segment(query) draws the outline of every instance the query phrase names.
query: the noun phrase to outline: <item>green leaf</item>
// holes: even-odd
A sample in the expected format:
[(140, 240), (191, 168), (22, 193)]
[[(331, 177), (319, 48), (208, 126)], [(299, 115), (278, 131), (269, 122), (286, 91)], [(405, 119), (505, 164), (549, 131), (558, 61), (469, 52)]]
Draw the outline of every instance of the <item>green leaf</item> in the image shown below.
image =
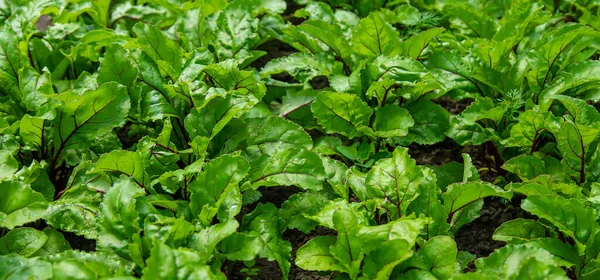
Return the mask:
[(136, 184), (144, 190), (148, 179), (138, 153), (129, 151), (120, 150), (116, 150), (109, 153), (103, 154), (99, 159), (93, 169), (89, 171), (90, 173), (107, 172), (114, 172), (118, 174), (122, 174), (133, 179)]
[(564, 122), (556, 134), (557, 146), (563, 156), (563, 163), (567, 169), (567, 174), (571, 173), (571, 176), (575, 176), (579, 183), (583, 183), (585, 179), (586, 164), (593, 154), (598, 144), (596, 140), (600, 132), (600, 129), (591, 128), (586, 126), (573, 124), (569, 122)]
[(247, 146), (246, 151), (254, 157), (264, 154), (272, 155), (279, 150), (290, 148), (301, 148), (309, 150), (313, 147), (312, 138), (300, 126), (290, 121), (277, 117), (269, 117), (267, 118), (254, 118), (248, 120), (248, 137), (245, 142)]
[(358, 54), (366, 58), (382, 55), (390, 57), (400, 54), (402, 50), (400, 40), (398, 34), (392, 26), (385, 21), (379, 13), (372, 13), (360, 20), (352, 35), (352, 42), (353, 50)]
[(48, 239), (45, 243), (43, 247), (35, 253), (35, 256), (47, 256), (52, 255), (66, 251), (71, 250), (71, 246), (65, 238), (62, 233), (49, 227), (43, 229), (43, 233), (47, 235)]
[(230, 92), (235, 92), (242, 95), (252, 95), (258, 99), (261, 100), (265, 94), (266, 90), (263, 82), (251, 71), (240, 71), (237, 64), (230, 60), (229, 61), (225, 61), (218, 64), (213, 64), (204, 68), (203, 71), (214, 85), (216, 87), (222, 88)]
[(57, 151), (54, 156), (54, 163), (57, 163), (65, 148), (73, 148), (89, 141), (95, 136), (109, 131), (116, 127), (120, 126), (125, 122), (130, 106), (130, 100), (124, 87), (114, 82), (103, 83), (97, 90), (86, 91), (81, 96), (73, 92), (65, 92), (59, 95), (58, 99), (63, 102), (62, 110), (59, 115), (55, 120), (55, 124), (57, 128), (54, 137), (54, 145)]
[(411, 244), (404, 240), (400, 239), (395, 239), (383, 243), (369, 255), (365, 257), (363, 269), (363, 277), (367, 279), (375, 279), (382, 280), (389, 279), (395, 267), (411, 257), (413, 253), (411, 249)]
[(388, 105), (388, 106), (377, 108), (375, 115), (375, 120), (373, 124), (373, 128), (375, 131), (375, 135), (379, 137), (383, 137), (406, 136), (409, 132), (409, 128), (413, 126), (415, 122), (414, 121), (409, 113), (406, 109), (399, 107), (395, 105)]
[(204, 224), (210, 224), (217, 213), (218, 209), (227, 197), (232, 188), (237, 188), (238, 184), (245, 178), (250, 168), (248, 161), (240, 156), (230, 155), (226, 155), (215, 159), (204, 165), (203, 170), (189, 186), (188, 190), (190, 194), (190, 211)]
[(220, 242), (227, 237), (235, 233), (239, 225), (238, 221), (231, 219), (224, 223), (219, 223), (195, 232), (188, 238), (186, 245), (188, 247), (199, 253), (202, 263), (208, 263), (209, 259), (212, 255), (213, 251)]
[(420, 101), (409, 104), (406, 108), (414, 120), (414, 125), (409, 130), (409, 135), (399, 139), (403, 143), (410, 143), (415, 142), (423, 145), (434, 144), (444, 140), (446, 131), (450, 128), (449, 117), (449, 113), (441, 106), (428, 101)]
[(471, 7), (467, 4), (458, 4), (456, 5), (452, 5), (446, 6), (445, 12), (459, 19), (479, 37), (489, 39), (496, 33), (496, 26), (495, 21), (482, 11), (477, 10), (473, 7)]
[(329, 133), (337, 133), (352, 138), (362, 135), (361, 127), (368, 126), (372, 111), (368, 105), (354, 95), (344, 93), (324, 92), (320, 92), (317, 96), (311, 107), (318, 123)]
[(14, 254), (8, 255), (0, 255), (0, 279), (52, 279), (52, 264), (45, 261), (33, 258), (26, 258), (22, 256)]
[(109, 251), (113, 250), (122, 257), (128, 257), (128, 243), (132, 236), (139, 231), (139, 218), (140, 214), (136, 210), (136, 198), (144, 195), (143, 190), (136, 185), (131, 179), (121, 179), (114, 183), (112, 188), (107, 191), (101, 204), (101, 210), (98, 223), (98, 237), (97, 246), (100, 251), (106, 250)]
[(142, 270), (143, 275), (142, 279), (153, 279), (158, 276), (161, 279), (226, 279), (220, 272), (214, 273), (209, 266), (201, 262), (201, 257), (197, 252), (184, 248), (173, 249), (166, 245), (160, 242), (156, 242), (147, 261), (147, 266)]
[(0, 226), (12, 229), (15, 227), (28, 223), (33, 222), (43, 217), (48, 207), (48, 203), (42, 194), (34, 191), (27, 185), (21, 182), (10, 181), (0, 182)]
[(106, 53), (100, 65), (98, 72), (98, 83), (101, 84), (113, 81), (122, 85), (129, 89), (138, 76), (138, 68), (137, 70), (133, 61), (129, 58), (125, 49), (117, 44), (112, 44), (107, 47)]
[(595, 210), (586, 206), (580, 201), (576, 199), (568, 199), (557, 196), (530, 196), (522, 202), (522, 208), (527, 211), (535, 215), (548, 221), (558, 228), (561, 232), (570, 237), (575, 241), (579, 253), (582, 255), (586, 247), (594, 243), (596, 234), (600, 231), (600, 226), (595, 222), (597, 215)]
[(365, 181), (369, 195), (374, 198), (379, 198), (383, 200), (383, 204), (392, 220), (399, 218), (406, 214), (406, 210), (408, 206), (418, 195), (419, 186), (423, 179), (423, 173), (413, 160), (408, 154), (408, 149), (399, 147), (394, 150), (392, 158), (383, 159), (376, 162), (368, 173)]
[(409, 57), (413, 59), (417, 59), (420, 57), (424, 50), (435, 37), (442, 33), (445, 29), (441, 27), (429, 29), (423, 32), (418, 33), (412, 36), (403, 43), (403, 48), (402, 55)]
[(449, 279), (454, 273), (458, 272), (457, 254), (458, 252), (456, 244), (452, 238), (447, 236), (438, 236), (427, 241), (414, 256), (402, 264), (402, 268), (406, 270), (414, 268), (430, 272), (434, 276), (438, 279)]
[[(14, 84), (18, 84), (18, 71), (27, 63), (25, 58), (22, 56), (18, 46), (20, 41), (18, 38), (16, 33), (7, 26), (3, 26), (0, 30), (0, 72), (3, 78), (6, 77)], [(4, 90), (10, 88), (10, 84), (5, 84), (2, 86)]]
[(360, 240), (360, 249), (368, 255), (372, 255), (377, 248), (387, 243), (385, 242), (396, 240), (403, 240), (408, 242), (409, 247), (412, 247), (416, 242), (422, 229), (429, 223), (429, 219), (425, 218), (416, 218), (413, 216), (407, 216), (383, 225), (371, 226), (366, 226), (359, 229), (357, 240)]
[(49, 237), (44, 232), (36, 230), (37, 229), (26, 227), (13, 229), (0, 239), (0, 254), (5, 255), (13, 253), (28, 257), (32, 255), (43, 247)]
[(442, 194), (444, 205), (448, 218), (448, 222), (453, 230), (454, 231), (458, 230), (459, 227), (463, 225), (465, 221), (461, 221), (461, 217), (463, 219), (471, 220), (469, 211), (476, 211), (477, 217), (483, 202), (483, 198), (492, 196), (510, 199), (512, 198), (512, 192), (502, 190), (502, 189), (492, 184), (479, 181), (474, 182), (464, 183), (458, 183), (450, 185), (445, 193)]
[(337, 242), (330, 247), (330, 254), (338, 261), (340, 266), (344, 268), (344, 271), (348, 273), (351, 279), (355, 279), (358, 276), (364, 255), (360, 248), (361, 244), (358, 242), (352, 242), (360, 239), (357, 236), (359, 228), (357, 226), (357, 219), (351, 210), (339, 210), (333, 213), (332, 220), (335, 228), (338, 233)]
[(280, 217), (278, 209), (272, 204), (259, 204), (253, 212), (244, 216), (242, 224), (244, 229), (247, 230), (248, 234), (259, 238), (263, 244), (262, 249), (257, 256), (262, 258), (266, 258), (270, 261), (277, 261), (284, 279), (288, 279), (291, 264), (289, 262), (291, 255), (292, 248), (290, 243), (280, 236), (285, 229), (284, 220)]
[(100, 203), (103, 197), (99, 191), (85, 185), (77, 185), (64, 192), (60, 198), (52, 203), (45, 218), (46, 222), (56, 228), (64, 231), (71, 232), (81, 235), (89, 239), (96, 239), (98, 235), (97, 228), (97, 218), (100, 212)]
[(6, 150), (0, 150), (0, 181), (12, 178), (19, 167), (19, 165), (15, 158), (12, 155), (10, 151)]
[(305, 233), (308, 233), (315, 229), (318, 223), (305, 217), (304, 215), (315, 215), (325, 204), (328, 200), (328, 198), (323, 192), (301, 192), (290, 197), (283, 203), (280, 210), (280, 214), (287, 224), (287, 228), (298, 229)]
[(53, 263), (52, 273), (54, 277), (61, 278), (70, 278), (74, 275), (81, 275), (84, 277), (100, 278), (118, 276), (128, 276), (132, 275), (133, 269), (133, 264), (125, 260), (114, 255), (100, 252), (87, 252), (71, 250), (57, 254), (51, 255), (44, 258), (47, 261)]
[(502, 241), (509, 243), (520, 242), (546, 236), (546, 228), (541, 224), (537, 221), (533, 220), (518, 218), (519, 219), (512, 220), (502, 224), (495, 230), (492, 239)]
[(35, 112), (36, 116), (41, 117), (45, 119), (49, 119), (54, 117), (53, 109), (59, 105), (54, 99), (56, 95), (52, 86), (50, 74), (47, 70), (40, 74), (37, 71), (30, 67), (26, 67), (19, 71), (19, 86), (22, 96), (22, 100), (26, 107), (30, 111)]
[(226, 126), (232, 119), (240, 116), (251, 109), (256, 103), (256, 99), (250, 98), (246, 96), (233, 95), (229, 95), (226, 97), (217, 96), (210, 100), (202, 107), (196, 107), (186, 117), (184, 122), (186, 130), (192, 139), (193, 139), (197, 136), (212, 138)]
[(545, 162), (541, 159), (537, 157), (528, 155), (522, 155), (510, 159), (501, 167), (506, 171), (514, 173), (519, 176), (521, 180), (526, 181), (534, 178), (542, 174), (547, 174), (546, 169)]
[(477, 271), (484, 273), (494, 278), (512, 277), (518, 275), (522, 267), (528, 260), (533, 259), (546, 263), (550, 266), (557, 266), (557, 265), (552, 255), (545, 250), (525, 245), (509, 245), (497, 250), (489, 256), (485, 258), (481, 258), (476, 260)]
[(249, 179), (253, 188), (257, 188), (261, 186), (287, 186), (294, 185), (304, 189), (320, 190), (326, 175), (323, 166), (321, 158), (313, 152), (307, 150), (294, 148), (292, 149), (278, 150), (272, 155), (265, 154), (252, 161)]
[(321, 53), (314, 55), (303, 53), (295, 53), (287, 56), (271, 60), (261, 69), (260, 74), (263, 79), (271, 77), (271, 75), (283, 73), (287, 73), (293, 77), (297, 81), (303, 84), (307, 83), (314, 78), (318, 76), (324, 76), (328, 77), (332, 74), (334, 67), (334, 61), (333, 57)]
[(344, 268), (339, 264), (338, 260), (331, 255), (330, 248), (332, 246), (336, 243), (337, 238), (334, 236), (317, 236), (309, 241), (297, 250), (296, 254), (295, 265), (305, 270), (322, 271), (336, 271), (343, 272)]
[(155, 26), (139, 22), (132, 29), (136, 36), (142, 50), (155, 61), (159, 68), (168, 74), (172, 81), (177, 80), (182, 70), (182, 61), (183, 51), (177, 44), (168, 38)]
[(44, 144), (47, 140), (44, 136), (44, 128), (45, 120), (41, 118), (36, 117), (32, 117), (28, 115), (24, 115), (20, 123), (19, 134), (25, 145), (29, 146), (37, 150), (41, 150), (46, 149)]
[(246, 234), (240, 233), (234, 233), (223, 240), (220, 246), (220, 250), (228, 260), (247, 261), (254, 260), (256, 256), (262, 248), (262, 243), (257, 237)]
[(532, 151), (539, 147), (536, 146), (540, 139), (539, 137), (542, 132), (547, 131), (554, 133), (559, 130), (560, 124), (559, 119), (554, 116), (551, 112), (540, 112), (533, 110), (527, 110), (519, 115), (519, 122), (512, 127), (510, 131), (510, 137), (508, 140), (508, 145), (528, 148)]

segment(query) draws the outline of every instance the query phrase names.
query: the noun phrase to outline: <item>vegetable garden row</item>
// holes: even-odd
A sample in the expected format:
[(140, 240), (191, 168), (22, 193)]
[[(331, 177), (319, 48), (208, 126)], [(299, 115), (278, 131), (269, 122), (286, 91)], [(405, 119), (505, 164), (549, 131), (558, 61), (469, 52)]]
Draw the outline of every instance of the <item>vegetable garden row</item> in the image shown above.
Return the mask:
[[(600, 2), (592, 0), (469, 0), (288, 0), (0, 0), (0, 279), (392, 279), (600, 279), (600, 114), (596, 107), (600, 94)], [(489, 253), (470, 249), (464, 229), (489, 230)], [(452, 150), (449, 159), (434, 156)], [(488, 215), (492, 206), (500, 209), (497, 215)], [(516, 213), (500, 222), (501, 214)]]

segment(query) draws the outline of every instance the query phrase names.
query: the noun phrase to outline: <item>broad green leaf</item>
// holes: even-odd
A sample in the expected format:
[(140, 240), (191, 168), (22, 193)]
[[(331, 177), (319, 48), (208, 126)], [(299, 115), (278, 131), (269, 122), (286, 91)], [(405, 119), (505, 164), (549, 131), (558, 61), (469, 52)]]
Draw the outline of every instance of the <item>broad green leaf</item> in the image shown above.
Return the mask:
[(427, 241), (412, 257), (402, 264), (402, 268), (405, 270), (411, 269), (418, 269), (430, 272), (433, 275), (438, 279), (449, 279), (452, 275), (458, 271), (457, 254), (458, 252), (455, 241), (450, 237), (446, 236), (438, 236)]
[(395, 239), (383, 243), (370, 254), (366, 256), (364, 262), (362, 279), (375, 279), (382, 280), (389, 279), (395, 267), (412, 256), (411, 244), (404, 240), (400, 239)]
[(445, 29), (441, 27), (437, 28), (433, 28), (420, 33), (415, 34), (405, 41), (403, 43), (403, 48), (402, 55), (409, 57), (413, 59), (417, 59), (420, 57), (424, 50), (435, 37), (443, 32)]
[(203, 69), (204, 74), (208, 77), (208, 79), (215, 87), (222, 88), (230, 92), (235, 92), (244, 95), (252, 95), (258, 99), (262, 99), (265, 94), (266, 89), (263, 82), (251, 71), (240, 71), (235, 63), (232, 60), (210, 65)]
[(377, 108), (375, 115), (375, 120), (373, 124), (373, 128), (375, 131), (375, 135), (379, 137), (383, 137), (406, 136), (409, 132), (409, 128), (414, 125), (414, 121), (409, 113), (406, 109), (399, 107), (395, 105), (388, 105), (388, 106)]
[[(483, 201), (483, 198), (492, 196), (510, 199), (512, 198), (512, 192), (502, 190), (502, 189), (492, 184), (479, 181), (474, 182), (464, 183), (458, 183), (450, 185), (447, 190), (442, 196), (444, 203), (444, 207), (448, 216), (448, 221), (455, 230), (457, 230), (457, 225), (462, 226), (460, 219), (469, 218), (469, 212), (474, 210), (478, 213)], [(464, 215), (466, 211), (468, 215)]]
[(217, 96), (209, 101), (202, 107), (194, 108), (185, 119), (185, 128), (192, 140), (197, 136), (207, 137), (212, 138), (224, 128), (232, 119), (240, 116), (251, 109), (256, 103), (256, 99), (245, 96), (233, 95), (229, 95), (226, 97)]
[(120, 150), (116, 150), (109, 153), (103, 154), (99, 159), (93, 169), (89, 171), (90, 173), (107, 172), (113, 172), (118, 174), (122, 174), (133, 179), (138, 186), (144, 189), (146, 188), (146, 183), (148, 179), (138, 153), (129, 151)]
[[(0, 30), (0, 72), (2, 80), (7, 79), (14, 84), (18, 84), (18, 71), (27, 63), (25, 58), (22, 55), (19, 49), (19, 40), (16, 33), (7, 26), (3, 26)], [(2, 88), (8, 91), (10, 84), (3, 84)]]
[(253, 188), (257, 188), (261, 186), (287, 186), (294, 185), (304, 189), (321, 190), (322, 186), (326, 174), (320, 157), (313, 152), (304, 149), (290, 148), (292, 149), (278, 150), (271, 155), (265, 154), (256, 159), (251, 162), (251, 168), (249, 178)]
[(56, 228), (68, 232), (72, 232), (90, 239), (95, 239), (98, 237), (97, 226), (97, 218), (100, 213), (100, 203), (102, 200), (102, 196), (99, 190), (91, 188), (86, 185), (77, 185), (64, 192), (59, 199), (51, 203), (45, 218), (46, 222)]
[(304, 215), (308, 215), (308, 216), (316, 214), (323, 205), (328, 201), (328, 197), (323, 192), (302, 192), (289, 197), (282, 205), (280, 211), (281, 216), (286, 222), (288, 228), (297, 229), (305, 233), (311, 232), (318, 224), (318, 223), (305, 217)]
[(593, 154), (597, 146), (597, 140), (600, 129), (597, 129), (586, 126), (574, 124), (565, 121), (562, 125), (556, 134), (555, 133), (558, 148), (563, 156), (563, 163), (567, 169), (567, 174), (573, 174), (579, 183), (583, 183), (585, 180), (586, 163)]
[(361, 250), (361, 242), (355, 242), (359, 240), (358, 234), (357, 219), (351, 210), (339, 210), (334, 212), (332, 220), (338, 235), (336, 243), (330, 246), (330, 254), (338, 261), (340, 266), (349, 274), (351, 279), (355, 279), (359, 273), (364, 254)]
[(343, 272), (344, 270), (336, 259), (331, 255), (330, 248), (332, 246), (336, 243), (337, 239), (335, 236), (317, 236), (309, 241), (297, 250), (296, 255), (295, 264), (299, 267), (306, 270), (321, 271), (336, 271)]
[(262, 249), (258, 254), (259, 257), (268, 259), (270, 261), (276, 261), (278, 264), (284, 279), (288, 279), (291, 264), (289, 262), (292, 250), (291, 243), (281, 237), (281, 235), (285, 229), (285, 222), (279, 215), (278, 209), (272, 204), (259, 204), (254, 211), (248, 214), (243, 217), (242, 227), (246, 230), (248, 235), (256, 236), (262, 243)]
[(344, 37), (343, 32), (339, 25), (328, 23), (322, 20), (307, 20), (297, 27), (312, 36), (325, 45), (338, 57), (347, 65), (350, 61), (349, 47), (347, 42)]
[(69, 278), (80, 273), (87, 274), (91, 277), (96, 278), (100, 278), (118, 276), (132, 276), (133, 264), (113, 254), (109, 254), (100, 252), (87, 252), (71, 250), (57, 254), (51, 255), (44, 258), (47, 261), (53, 263), (52, 273), (54, 277), (61, 278)]
[(17, 171), (19, 167), (19, 165), (17, 161), (13, 156), (8, 150), (0, 150), (0, 181), (12, 178)]
[(128, 243), (132, 236), (139, 231), (139, 214), (136, 210), (136, 198), (144, 195), (144, 191), (131, 180), (126, 178), (116, 181), (112, 188), (107, 191), (100, 206), (100, 212), (98, 224), (98, 237), (97, 246), (99, 251), (110, 251), (114, 250), (119, 256), (127, 258), (129, 256), (128, 251)]
[(385, 21), (379, 13), (372, 13), (360, 20), (352, 35), (352, 47), (353, 51), (366, 58), (382, 55), (390, 57), (396, 56), (402, 52), (400, 40), (398, 34), (390, 24)]
[(528, 260), (533, 259), (546, 263), (550, 266), (557, 266), (557, 265), (552, 255), (545, 250), (525, 245), (509, 245), (497, 250), (489, 256), (485, 258), (481, 258), (476, 260), (477, 271), (484, 273), (494, 278), (508, 278), (519, 274), (521, 268)]
[(254, 260), (256, 256), (262, 248), (262, 243), (257, 237), (246, 234), (240, 233), (234, 233), (223, 240), (220, 245), (220, 250), (228, 260), (249, 261)]
[(246, 160), (240, 156), (226, 155), (215, 159), (204, 165), (203, 170), (189, 186), (188, 190), (190, 194), (190, 211), (204, 224), (210, 224), (217, 212), (220, 206), (227, 197), (232, 188), (236, 188), (239, 183), (243, 180), (251, 167)]
[(32, 255), (43, 247), (49, 237), (44, 232), (36, 230), (37, 229), (26, 227), (13, 229), (0, 239), (0, 254), (5, 255), (13, 253), (28, 257)]
[(524, 241), (547, 236), (546, 235), (546, 228), (541, 224), (537, 221), (533, 220), (518, 218), (519, 219), (512, 220), (502, 224), (495, 230), (492, 239), (502, 241), (509, 243), (518, 243)]
[(261, 69), (260, 73), (262, 78), (268, 78), (274, 74), (287, 73), (293, 77), (297, 81), (303, 84), (307, 83), (314, 78), (318, 76), (324, 76), (328, 77), (331, 75), (334, 68), (334, 58), (322, 53), (317, 54), (316, 56), (304, 53), (295, 53), (284, 57), (271, 60)]
[(350, 203), (345, 199), (339, 198), (337, 199), (325, 201), (323, 205), (317, 210), (315, 214), (303, 214), (305, 217), (315, 221), (320, 225), (331, 229), (335, 229), (333, 221), (333, 214), (337, 211), (342, 210), (346, 211), (348, 210), (353, 212), (356, 217), (357, 225), (365, 226), (369, 224), (369, 220), (367, 218), (368, 214), (363, 203)]
[(455, 5), (450, 5), (446, 6), (444, 11), (454, 17), (459, 19), (470, 29), (479, 37), (489, 39), (496, 33), (496, 22), (486, 14), (483, 11), (477, 10), (467, 4), (457, 4)]
[(436, 236), (445, 234), (449, 228), (447, 221), (447, 216), (440, 198), (441, 192), (437, 185), (436, 186), (437, 177), (433, 170), (427, 168), (422, 170), (424, 177), (419, 187), (419, 196), (413, 201), (409, 205), (407, 209), (407, 213), (413, 213), (418, 216), (423, 215), (432, 219), (430, 223), (425, 225), (425, 228), (422, 235), (424, 235), (426, 239)]
[(247, 146), (246, 151), (253, 156), (259, 156), (263, 154), (273, 155), (277, 150), (289, 148), (301, 148), (309, 150), (313, 147), (311, 138), (301, 127), (294, 123), (278, 117), (269, 117), (267, 118), (254, 118), (248, 120), (248, 137), (245, 142)]
[(0, 182), (0, 226), (10, 229), (35, 221), (43, 217), (48, 207), (48, 203), (42, 194), (34, 191), (27, 185), (21, 182), (13, 181)]
[(46, 137), (44, 135), (44, 130), (45, 120), (41, 118), (36, 117), (32, 117), (28, 115), (24, 115), (20, 123), (19, 134), (24, 143), (32, 148), (41, 150), (46, 149), (45, 144)]
[(97, 90), (86, 91), (81, 96), (73, 92), (67, 92), (60, 94), (58, 98), (63, 102), (62, 110), (59, 115), (55, 120), (55, 124), (57, 128), (54, 137), (54, 145), (56, 149), (55, 158), (53, 163), (57, 163), (58, 158), (66, 148), (70, 148), (85, 143), (95, 136), (108, 131), (123, 124), (130, 108), (130, 99), (124, 87), (114, 82), (103, 83)]
[(72, 249), (70, 244), (65, 238), (62, 233), (54, 229), (48, 227), (43, 229), (43, 233), (45, 233), (48, 238), (42, 248), (35, 253), (35, 256), (47, 256), (52, 255), (66, 251), (68, 251)]
[(568, 199), (558, 196), (531, 196), (524, 200), (521, 207), (525, 210), (535, 215), (548, 221), (558, 228), (564, 234), (574, 239), (578, 250), (582, 255), (586, 247), (594, 243), (596, 234), (600, 231), (600, 227), (596, 222), (597, 212), (592, 208), (586, 207), (582, 202), (576, 199)]
[(218, 272), (216, 273), (211, 270), (209, 266), (201, 262), (201, 257), (197, 252), (184, 248), (173, 249), (166, 245), (160, 242), (156, 242), (147, 261), (147, 265), (142, 272), (142, 279), (153, 279), (157, 277), (161, 279), (206, 279), (210, 280), (217, 279), (226, 279), (222, 273)]
[(182, 61), (183, 51), (177, 44), (165, 36), (157, 27), (143, 23), (137, 23), (132, 29), (136, 36), (142, 50), (155, 61), (159, 68), (168, 74), (172, 80), (177, 80), (182, 70)]
[(368, 126), (372, 111), (360, 98), (352, 94), (328, 92), (322, 92), (317, 95), (315, 100), (312, 104), (312, 111), (317, 119), (317, 122), (329, 133), (337, 133), (352, 138), (362, 135), (361, 127)]
[(534, 178), (542, 174), (547, 174), (546, 169), (545, 162), (541, 159), (537, 157), (529, 155), (522, 155), (510, 159), (501, 167), (506, 171), (514, 173), (519, 176), (521, 180), (526, 181)]
[(224, 223), (219, 223), (203, 229), (199, 231), (193, 233), (187, 240), (186, 247), (190, 248), (199, 253), (202, 262), (207, 263), (217, 245), (224, 239), (229, 236), (235, 233), (239, 225), (239, 223), (235, 220), (231, 219)]
[(118, 83), (128, 88), (129, 89), (137, 77), (138, 75), (138, 69), (136, 69), (135, 65), (128, 56), (126, 50), (118, 44), (112, 44), (107, 47), (106, 53), (100, 65), (98, 72), (98, 83), (101, 84), (113, 81)]
[(30, 67), (26, 67), (19, 71), (19, 86), (22, 96), (22, 100), (28, 110), (34, 112), (36, 116), (46, 119), (53, 118), (55, 114), (52, 110), (59, 105), (54, 99), (56, 96), (52, 84), (50, 74), (47, 70), (40, 74), (37, 71)]
[(538, 148), (538, 144), (540, 139), (539, 137), (542, 132), (547, 131), (554, 133), (559, 130), (560, 124), (559, 119), (553, 116), (551, 112), (538, 112), (534, 110), (527, 110), (519, 115), (519, 122), (512, 127), (510, 131), (510, 137), (508, 140), (508, 146), (517, 146), (525, 148), (529, 148), (530, 152)]
[(429, 222), (429, 220), (425, 218), (415, 218), (414, 215), (405, 217), (398, 220), (392, 221), (386, 224), (374, 226), (366, 226), (359, 229), (358, 234), (358, 240), (360, 240), (360, 248), (365, 254), (370, 255), (375, 250), (386, 242), (394, 240), (403, 240), (408, 242), (409, 248), (413, 246), (417, 240), (421, 231)]
[(399, 218), (406, 214), (406, 210), (409, 204), (419, 195), (418, 190), (424, 176), (422, 171), (410, 157), (406, 148), (398, 147), (394, 150), (392, 158), (383, 159), (378, 161), (367, 174), (366, 181), (367, 190), (370, 196), (374, 198), (379, 198), (383, 200), (383, 204), (392, 220)]
[(567, 96), (561, 95), (553, 98), (559, 100), (566, 109), (568, 114), (572, 117), (574, 123), (578, 124), (594, 126), (598, 122), (600, 121), (600, 112), (593, 106), (587, 103), (583, 100)]
[(406, 108), (414, 120), (414, 125), (409, 130), (409, 135), (399, 139), (403, 143), (410, 143), (415, 142), (424, 145), (437, 143), (445, 139), (445, 133), (450, 128), (449, 117), (449, 113), (441, 106), (428, 101), (418, 101), (407, 106)]
[(0, 279), (52, 279), (52, 264), (45, 261), (33, 258), (26, 258), (22, 256), (14, 254), (8, 255), (0, 255)]

